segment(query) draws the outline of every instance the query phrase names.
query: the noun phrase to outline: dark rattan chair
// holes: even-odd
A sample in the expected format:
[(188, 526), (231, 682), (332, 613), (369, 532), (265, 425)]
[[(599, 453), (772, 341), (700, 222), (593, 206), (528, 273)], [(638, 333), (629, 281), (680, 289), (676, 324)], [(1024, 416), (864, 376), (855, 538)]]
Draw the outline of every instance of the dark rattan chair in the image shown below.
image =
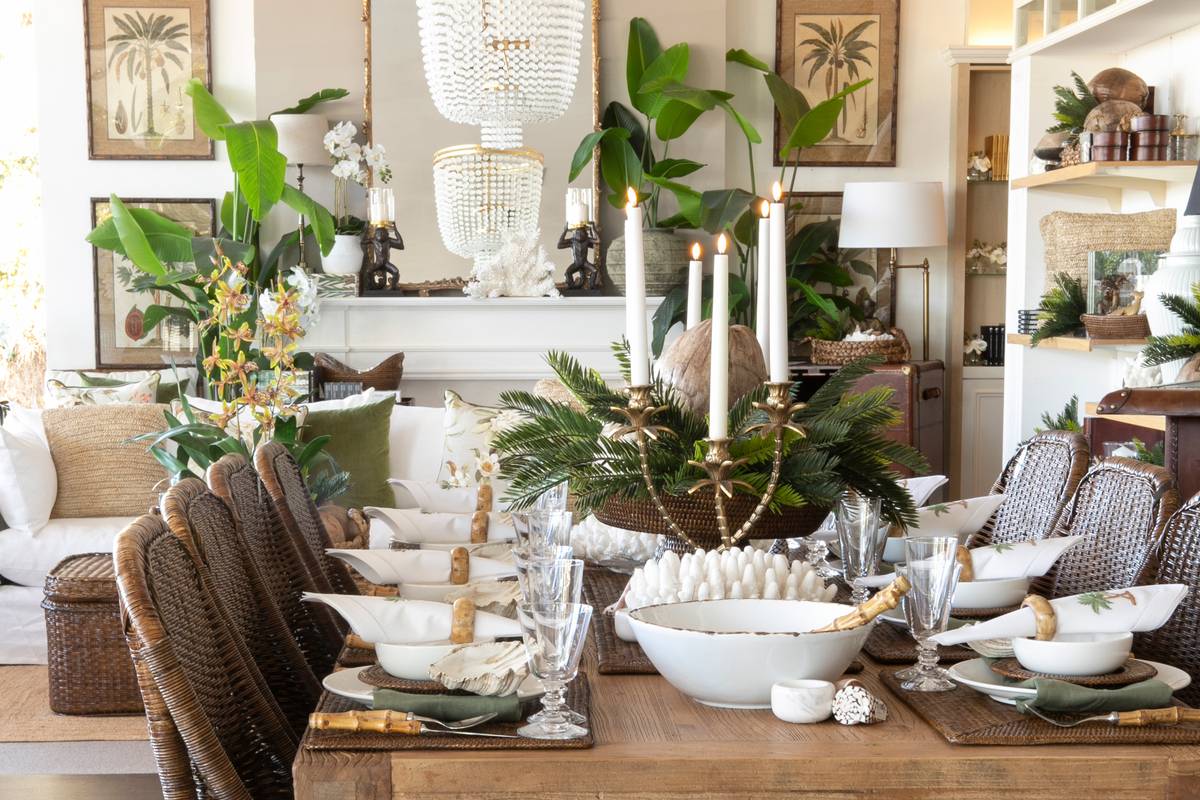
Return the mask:
[(169, 489), (163, 501), (163, 512), (170, 530), (198, 553), (209, 569), (209, 575), (217, 597), (248, 649), (273, 695), (298, 737), (304, 733), (309, 713), (315, 710), (321, 691), (321, 686), (288, 628), (272, 594), (266, 585), (239, 531), (230, 508), (198, 479), (188, 479)]
[(340, 618), (322, 604), (300, 602), (302, 592), (328, 592), (333, 591), (314, 564), (311, 570), (307, 567), (301, 551), (284, 528), (257, 474), (242, 455), (231, 454), (223, 457), (209, 468), (207, 478), (210, 489), (232, 509), (240, 530), (262, 577), (275, 600), (288, 627), (315, 675), (323, 676), (331, 672), (344, 642), (345, 628)]
[[(1150, 560), (1153, 564), (1144, 576), (1149, 584), (1182, 583), (1192, 588), (1166, 625), (1156, 630), (1135, 635), (1134, 650), (1137, 656), (1170, 664), (1197, 676), (1200, 671), (1200, 599), (1195, 590), (1200, 584), (1200, 493), (1190, 499), (1168, 522), (1161, 542)], [(1194, 684), (1177, 693), (1180, 699), (1193, 706), (1200, 704), (1200, 686)]]
[(255, 466), (283, 525), (301, 550), (306, 547), (312, 558), (308, 563), (315, 563), (334, 592), (342, 594), (361, 594), (348, 568), (344, 563), (327, 555), (326, 549), (332, 546), (297, 463), (285, 447), (275, 442), (267, 442), (255, 451)]
[(263, 800), (292, 797), (291, 768), (298, 742), (218, 601), (198, 555), (185, 542), (171, 533), (161, 516), (143, 516), (120, 533), (115, 540), (114, 560), (125, 628), (143, 691), (164, 798), (220, 798), (224, 800)]
[(1056, 530), (1056, 535), (1077, 535), (1085, 538), (1065, 552), (1045, 585), (1053, 596), (1057, 597), (1134, 585), (1150, 565), (1150, 557), (1160, 538), (1169, 517), (1178, 509), (1180, 501), (1173, 476), (1163, 468), (1126, 458), (1114, 457), (1101, 460), (1084, 476), (1066, 513)]
[(1047, 431), (1035, 435), (1021, 445), (1002, 471), (990, 493), (1006, 495), (1006, 499), (971, 542), (971, 546), (1042, 539), (1052, 535), (1063, 512), (1087, 470), (1090, 458), (1086, 439), (1080, 434), (1061, 431)]

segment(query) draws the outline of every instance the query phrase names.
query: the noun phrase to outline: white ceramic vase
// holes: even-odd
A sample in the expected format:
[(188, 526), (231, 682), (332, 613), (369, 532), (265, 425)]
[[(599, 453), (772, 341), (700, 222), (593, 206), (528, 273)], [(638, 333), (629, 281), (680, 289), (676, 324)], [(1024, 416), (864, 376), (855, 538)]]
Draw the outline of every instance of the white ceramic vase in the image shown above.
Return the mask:
[(1157, 271), (1147, 278), (1142, 308), (1146, 314), (1152, 334), (1158, 336), (1181, 334), (1185, 324), (1163, 305), (1159, 298), (1164, 294), (1190, 297), (1193, 285), (1200, 281), (1200, 214), (1182, 218), (1172, 239), (1170, 251), (1162, 257)]
[(360, 273), (364, 256), (359, 235), (353, 234), (339, 234), (334, 237), (334, 244), (329, 254), (322, 259), (322, 267), (324, 272), (328, 274), (346, 275)]

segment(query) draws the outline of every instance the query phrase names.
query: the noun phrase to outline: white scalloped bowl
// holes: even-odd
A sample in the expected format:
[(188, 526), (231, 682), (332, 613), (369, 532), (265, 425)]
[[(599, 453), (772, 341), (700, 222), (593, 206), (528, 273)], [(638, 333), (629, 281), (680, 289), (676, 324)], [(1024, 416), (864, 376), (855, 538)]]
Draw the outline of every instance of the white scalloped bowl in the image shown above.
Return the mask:
[(850, 605), (809, 601), (748, 599), (724, 599), (646, 606), (630, 612), (629, 621), (639, 643), (660, 674), (677, 689), (705, 705), (735, 708), (770, 708), (771, 686), (781, 681), (802, 679), (837, 680), (859, 652), (875, 623), (845, 631), (812, 633), (853, 609)]
[(952, 600), (952, 609), (981, 609), (1004, 608), (1019, 605), (1028, 593), (1030, 579), (1026, 577), (1020, 578), (981, 580), (957, 583)]
[(391, 676), (402, 679), (418, 681), (430, 681), (429, 667), (460, 646), (447, 641), (442, 642), (415, 644), (399, 644), (375, 643), (376, 655), (380, 666)]

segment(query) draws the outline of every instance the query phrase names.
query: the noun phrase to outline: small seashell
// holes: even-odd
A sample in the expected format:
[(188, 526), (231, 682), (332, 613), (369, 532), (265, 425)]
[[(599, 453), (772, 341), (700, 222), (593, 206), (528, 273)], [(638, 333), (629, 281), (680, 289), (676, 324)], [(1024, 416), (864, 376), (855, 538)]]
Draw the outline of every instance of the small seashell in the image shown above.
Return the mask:
[(457, 647), (429, 666), (429, 676), (451, 690), (459, 689), (483, 696), (502, 696), (512, 694), (529, 674), (528, 659), (522, 642), (491, 642)]

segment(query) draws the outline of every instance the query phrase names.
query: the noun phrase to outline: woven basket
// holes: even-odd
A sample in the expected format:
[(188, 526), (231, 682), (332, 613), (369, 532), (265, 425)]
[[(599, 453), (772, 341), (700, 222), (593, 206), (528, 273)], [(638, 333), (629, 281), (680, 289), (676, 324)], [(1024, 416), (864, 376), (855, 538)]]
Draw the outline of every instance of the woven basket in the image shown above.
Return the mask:
[(1176, 226), (1176, 211), (1168, 208), (1132, 214), (1082, 213), (1055, 211), (1042, 218), (1039, 224), (1045, 246), (1045, 277), (1047, 290), (1053, 288), (1056, 273), (1063, 272), (1079, 280), (1085, 288), (1089, 280), (1089, 251), (1167, 251)]
[(1095, 339), (1141, 339), (1149, 336), (1151, 331), (1145, 314), (1127, 315), (1105, 315), (1085, 314), (1080, 317), (1088, 336)]
[[(693, 495), (660, 495), (663, 503), (674, 522), (700, 547), (712, 549), (722, 545), (711, 492), (704, 492)], [(634, 500), (615, 496), (610, 498), (595, 513), (596, 518), (608, 525), (626, 530), (663, 535), (678, 542), (651, 500)], [(829, 509), (807, 506), (787, 507), (777, 514), (768, 511), (761, 516), (749, 535), (750, 539), (774, 539), (804, 537), (816, 529), (828, 513)], [(742, 494), (737, 494), (724, 504), (731, 531), (736, 531), (752, 513), (758, 502), (757, 498)]]
[(811, 359), (814, 364), (823, 365), (845, 365), (861, 359), (873, 356), (884, 356), (884, 363), (900, 363), (910, 360), (911, 347), (904, 332), (898, 328), (891, 328), (889, 332), (893, 335), (894, 339), (877, 341), (830, 341), (818, 339), (810, 339), (812, 347)]

